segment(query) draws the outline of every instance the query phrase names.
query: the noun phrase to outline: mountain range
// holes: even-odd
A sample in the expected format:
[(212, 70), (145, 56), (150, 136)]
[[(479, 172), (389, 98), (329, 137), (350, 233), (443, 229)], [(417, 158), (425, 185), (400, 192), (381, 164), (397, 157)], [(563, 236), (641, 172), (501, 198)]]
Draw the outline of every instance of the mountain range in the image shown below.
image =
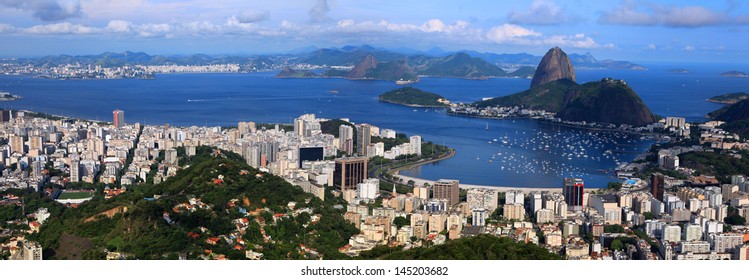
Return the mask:
[[(404, 48), (398, 49), (385, 49), (364, 45), (362, 46), (346, 46), (339, 48), (305, 48), (292, 53), (283, 53), (268, 55), (210, 55), (204, 54), (182, 55), (152, 55), (142, 52), (134, 52), (128, 51), (120, 53), (108, 52), (96, 55), (53, 55), (34, 58), (21, 58), (2, 61), (8, 63), (31, 64), (35, 66), (54, 66), (71, 64), (92, 65), (99, 65), (103, 67), (114, 67), (126, 65), (162, 65), (166, 64), (185, 65), (238, 64), (242, 67), (240, 71), (259, 71), (273, 69), (279, 69), (296, 64), (327, 65), (355, 65), (370, 55), (381, 62), (406, 59), (417, 72), (424, 70), (429, 74), (432, 70), (425, 69), (416, 69), (423, 61), (427, 67), (432, 64), (425, 62), (436, 58), (465, 60), (469, 56), (473, 62), (471, 65), (487, 71), (485, 76), (500, 76), (495, 68), (487, 69), (488, 65), (500, 66), (509, 65), (531, 66), (539, 63), (542, 57), (525, 53), (513, 54), (500, 54), (465, 50), (449, 52), (437, 48), (426, 51), (418, 51)], [(647, 68), (626, 61), (598, 60), (589, 53), (583, 54), (570, 54), (570, 58), (575, 67), (642, 70)], [(476, 77), (475, 71), (466, 70), (468, 77)]]

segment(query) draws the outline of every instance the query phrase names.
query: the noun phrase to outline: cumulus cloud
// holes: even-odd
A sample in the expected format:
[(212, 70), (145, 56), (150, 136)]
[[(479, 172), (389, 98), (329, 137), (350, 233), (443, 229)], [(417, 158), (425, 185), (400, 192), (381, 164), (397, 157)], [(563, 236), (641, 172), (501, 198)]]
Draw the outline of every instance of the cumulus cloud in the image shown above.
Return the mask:
[(336, 32), (340, 31), (345, 32), (384, 32), (388, 31), (404, 33), (409, 32), (438, 33), (447, 33), (457, 35), (471, 33), (476, 31), (469, 28), (469, 23), (464, 21), (457, 21), (452, 24), (447, 24), (438, 19), (431, 19), (421, 25), (411, 24), (392, 23), (386, 20), (381, 20), (377, 22), (373, 21), (364, 21), (358, 22), (352, 19), (343, 19), (338, 21), (333, 29), (329, 29), (330, 32)]
[(558, 24), (570, 21), (571, 19), (562, 8), (556, 5), (553, 1), (545, 0), (534, 0), (531, 5), (528, 11), (513, 11), (508, 14), (507, 18), (510, 23), (517, 24), (546, 25), (551, 25)]
[(425, 23), (421, 26), (421, 30), (425, 32), (432, 32), (451, 33), (462, 30), (464, 30), (469, 26), (468, 22), (462, 21), (457, 21), (451, 25), (447, 25), (439, 19), (431, 19)]
[(339, 20), (336, 26), (339, 28), (346, 28), (355, 25), (355, 21), (352, 19), (346, 19), (342, 20)]
[(16, 28), (13, 27), (13, 26), (6, 24), (0, 24), (0, 33), (10, 33), (14, 32)]
[(614, 44), (609, 43), (602, 46), (597, 43), (593, 38), (589, 37), (582, 33), (570, 35), (563, 35), (557, 34), (549, 35), (545, 35), (539, 32), (516, 25), (510, 24), (502, 24), (504, 25), (494, 27), (488, 30), (485, 35), (486, 40), (493, 43), (502, 44), (527, 45), (546, 46), (554, 46), (569, 47), (587, 49), (603, 47), (606, 48), (616, 48)]
[(273, 27), (267, 27), (256, 22), (267, 16), (247, 13), (229, 17), (223, 22), (202, 21), (161, 23), (157, 22), (136, 23), (126, 20), (114, 19), (101, 26), (95, 27), (67, 22), (39, 25), (26, 28), (0, 24), (0, 33), (9, 34), (45, 35), (78, 35), (99, 34), (103, 36), (157, 38), (219, 38), (223, 36), (284, 37), (291, 40), (304, 38), (330, 40), (344, 44), (349, 43), (349, 39), (376, 41), (383, 39), (410, 42), (415, 39), (432, 42), (468, 44), (483, 44), (490, 43), (512, 45), (554, 45), (581, 48), (616, 48), (613, 44), (600, 45), (591, 38), (582, 33), (569, 35), (559, 34), (545, 34), (522, 26), (509, 23), (489, 28), (474, 27), (466, 21), (458, 21), (447, 23), (440, 19), (434, 18), (422, 23), (399, 23), (382, 20), (357, 21), (353, 19), (342, 19), (332, 24), (314, 24), (285, 20)]
[(690, 45), (685, 46), (682, 50), (687, 51), (694, 51), (695, 49), (695, 47)]
[(329, 21), (330, 19), (327, 14), (330, 10), (327, 0), (317, 0), (317, 1), (313, 7), (309, 10), (309, 14), (311, 21), (317, 23)]
[(71, 34), (83, 35), (99, 33), (101, 30), (98, 28), (77, 24), (73, 24), (69, 22), (65, 22), (61, 23), (47, 24), (42, 25), (38, 25), (23, 29), (23, 33), (42, 35)]
[(486, 38), (490, 41), (497, 43), (517, 42), (522, 41), (521, 39), (529, 37), (537, 37), (542, 35), (542, 34), (533, 30), (524, 28), (520, 26), (512, 24), (503, 24), (503, 25), (494, 27), (486, 32)]
[(655, 44), (648, 44), (645, 49), (652, 50), (656, 50), (657, 48)]
[(0, 0), (0, 6), (33, 13), (33, 16), (44, 21), (58, 21), (81, 16), (82, 14), (81, 6), (79, 1), (64, 1), (64, 2), (56, 0)]
[(125, 33), (132, 32), (133, 28), (132, 27), (132, 23), (128, 21), (120, 20), (112, 20), (106, 25), (106, 30), (116, 33)]
[(603, 12), (597, 22), (605, 24), (627, 25), (642, 26), (652, 26), (659, 25), (673, 27), (693, 28), (726, 24), (740, 23), (741, 17), (731, 17), (727, 12), (711, 10), (701, 6), (685, 6), (681, 7), (650, 4), (639, 6), (633, 2), (627, 1), (612, 10)]
[(252, 10), (247, 10), (239, 14), (234, 16), (237, 20), (238, 22), (243, 23), (253, 23), (262, 21), (267, 19), (270, 18), (270, 14), (268, 11)]
[(593, 48), (597, 48), (600, 46), (592, 38), (588, 37), (583, 34), (577, 34), (573, 36), (563, 35), (553, 35), (538, 41), (534, 41), (534, 44), (539, 45), (553, 45), (558, 46), (579, 48), (588, 49)]

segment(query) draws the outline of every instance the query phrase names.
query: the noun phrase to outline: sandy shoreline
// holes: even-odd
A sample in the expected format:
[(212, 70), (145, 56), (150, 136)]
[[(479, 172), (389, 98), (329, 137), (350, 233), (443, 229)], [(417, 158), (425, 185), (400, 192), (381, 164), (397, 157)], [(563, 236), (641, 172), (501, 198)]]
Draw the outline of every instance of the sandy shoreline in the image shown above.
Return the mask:
[[(473, 189), (477, 188), (488, 189), (492, 189), (497, 190), (501, 192), (505, 192), (513, 190), (517, 190), (522, 191), (525, 193), (536, 192), (555, 192), (562, 193), (561, 185), (559, 188), (544, 188), (522, 187), (496, 186), (477, 185), (467, 184), (460, 183), (460, 189)], [(404, 175), (398, 174), (393, 175), (402, 178), (406, 182), (409, 180), (413, 180), (417, 186), (422, 185), (426, 183), (433, 185), (435, 181), (412, 177)], [(586, 192), (590, 192), (587, 189)]]

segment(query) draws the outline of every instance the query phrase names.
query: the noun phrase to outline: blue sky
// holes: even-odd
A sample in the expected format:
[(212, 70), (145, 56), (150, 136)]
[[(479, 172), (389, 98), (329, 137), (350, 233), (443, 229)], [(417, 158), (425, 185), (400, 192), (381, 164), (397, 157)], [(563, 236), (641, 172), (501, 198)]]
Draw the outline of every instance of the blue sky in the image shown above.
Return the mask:
[(592, 52), (596, 57), (645, 61), (733, 62), (746, 60), (749, 43), (749, 1), (654, 1), (644, 0), (598, 1), (561, 0), (507, 1), (299, 0), (229, 0), (225, 1), (195, 0), (188, 1), (164, 0), (0, 0), (0, 56), (32, 56), (52, 54), (95, 54), (107, 51), (143, 51), (153, 54), (242, 54), (283, 52), (312, 46), (327, 47), (368, 44), (379, 47), (426, 50), (435, 47), (450, 50), (467, 49), (499, 53), (520, 53), (543, 54), (549, 47), (560, 46), (568, 52)]

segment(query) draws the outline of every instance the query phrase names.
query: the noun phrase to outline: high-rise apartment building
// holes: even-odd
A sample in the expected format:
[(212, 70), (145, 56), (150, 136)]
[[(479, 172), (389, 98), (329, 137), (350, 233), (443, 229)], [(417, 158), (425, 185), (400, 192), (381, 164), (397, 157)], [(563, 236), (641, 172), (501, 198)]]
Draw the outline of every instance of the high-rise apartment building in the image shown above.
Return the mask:
[(665, 180), (664, 175), (659, 173), (656, 173), (651, 176), (651, 182), (650, 189), (651, 193), (654, 197), (660, 201), (663, 201), (664, 191), (664, 186)]
[(125, 125), (124, 112), (124, 111), (117, 109), (113, 111), (113, 118), (114, 126), (118, 128), (123, 126)]
[(334, 186), (341, 190), (356, 190), (357, 184), (361, 183), (368, 177), (367, 172), (367, 158), (363, 157), (359, 157), (357, 158), (341, 158), (335, 160), (334, 179)]
[(339, 128), (339, 150), (343, 152), (347, 155), (352, 155), (354, 151), (353, 140), (354, 131), (353, 127), (346, 125), (341, 125)]
[(357, 155), (367, 157), (367, 149), (371, 142), (371, 126), (367, 124), (362, 124), (357, 126), (358, 129), (357, 134)]
[(583, 209), (584, 187), (584, 183), (582, 179), (576, 178), (564, 178), (564, 182), (563, 191), (564, 198), (569, 210), (575, 211), (579, 211)]
[(441, 179), (436, 181), (432, 187), (432, 193), (434, 199), (448, 199), (448, 206), (453, 206), (459, 202), (459, 180), (451, 180)]

